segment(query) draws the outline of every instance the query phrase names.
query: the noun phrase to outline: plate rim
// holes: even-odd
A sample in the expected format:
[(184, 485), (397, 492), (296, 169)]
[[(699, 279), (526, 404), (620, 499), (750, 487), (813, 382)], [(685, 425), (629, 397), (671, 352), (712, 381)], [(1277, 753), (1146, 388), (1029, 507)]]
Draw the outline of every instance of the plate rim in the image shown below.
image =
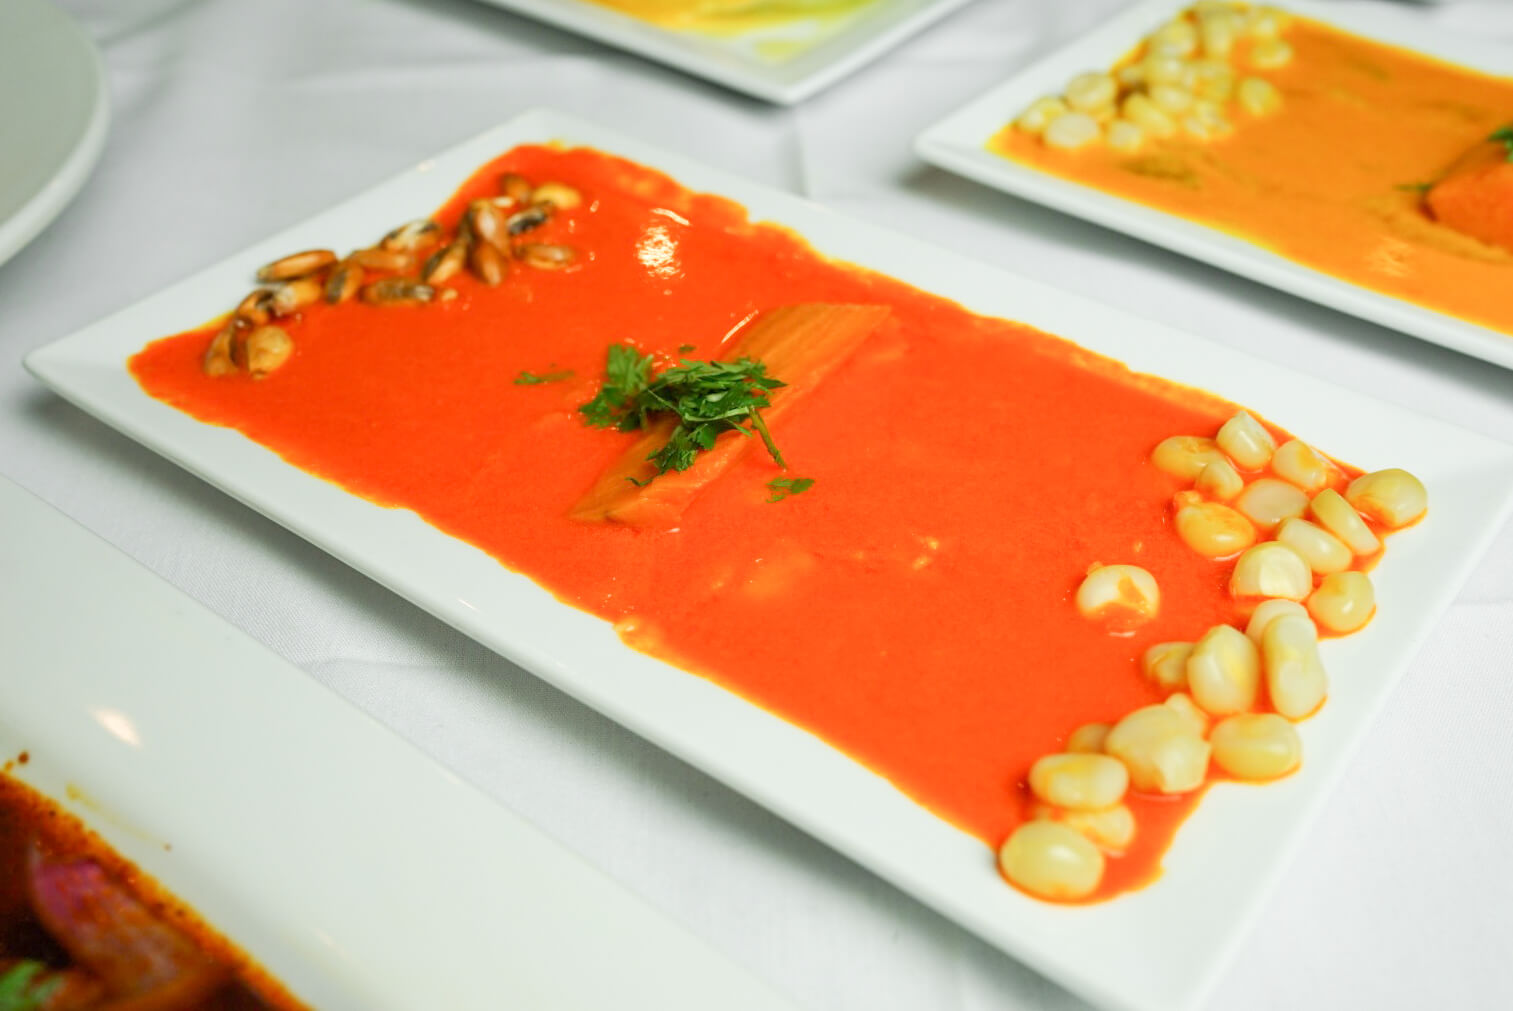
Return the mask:
[[(1170, 355), (1193, 349), (1235, 367), (1220, 384), (1191, 382), (1183, 371), (1167, 375), (1244, 403), (1254, 400), (1237, 392), (1285, 377), (1300, 396), (1326, 395), (1379, 414), (1417, 419), (1411, 412), (1017, 275), (829, 211), (818, 205), (557, 112), (535, 109), (421, 163), (418, 167), (30, 355), (26, 367), (60, 394), (562, 690), (734, 788), (1058, 983), (1106, 1006), (1141, 1011), (1193, 1007), (1216, 981), (1320, 808), (1411, 657), (1513, 509), (1513, 446), (1433, 420), (1421, 420), (1415, 439), (1453, 435), (1460, 450), (1495, 468), (1491, 510), (1473, 513), (1474, 524), (1455, 523), (1453, 510), (1432, 537), (1470, 537), (1452, 568), (1435, 575), (1444, 588), (1431, 607), (1411, 617), (1411, 636), (1394, 642), (1398, 653), (1384, 686), (1366, 694), (1367, 709), (1351, 718), (1326, 706), (1323, 722), (1352, 718), (1302, 780), (1308, 788), (1281, 783), (1262, 806), (1293, 804), (1281, 839), (1286, 851), (1268, 860), (1241, 893), (1240, 911), (1199, 970), (1172, 984), (1152, 979), (1144, 966), (1117, 984), (1023, 927), (1025, 923), (1062, 936), (1070, 929), (1067, 910), (1015, 897), (980, 860), (987, 848), (908, 801), (877, 777), (810, 735), (718, 688), (621, 646), (605, 623), (551, 600), (554, 631), (583, 639), (583, 650), (604, 647), (614, 652), (615, 686), (574, 676), (575, 648), (551, 641), (510, 641), (486, 621), (491, 602), (482, 588), (463, 614), (441, 591), (396, 575), (392, 561), (355, 549), (361, 530), (320, 531), (279, 505), (281, 496), (317, 506), (327, 516), (383, 527), (388, 538), (429, 531), (440, 561), (459, 574), (490, 565), (489, 587), (526, 583), (528, 593), (550, 596), (488, 558), (412, 518), (393, 515), (290, 466), (231, 430), (212, 429), (148, 397), (125, 376), (132, 394), (123, 407), (90, 388), (103, 378), (118, 385), (125, 372), (120, 358), (91, 362), (94, 344), (118, 344), (131, 350), (166, 331), (111, 336), (134, 320), (165, 312), (184, 329), (189, 307), (163, 308), (185, 298), (221, 312), (237, 295), (189, 296), (200, 287), (242, 288), (252, 268), (281, 250), (331, 240), (323, 230), (444, 164), (452, 174), (417, 211), (427, 213), (488, 156), (520, 143), (558, 140), (588, 145), (662, 169), (694, 189), (717, 192), (753, 208), (753, 218), (792, 226), (827, 254), (887, 271), (873, 257), (900, 256), (880, 239), (930, 255), (911, 267), (907, 282), (925, 288), (916, 275), (956, 271), (1053, 302), (1037, 309), (1031, 325), (1067, 334), (1043, 321), (1088, 318), (1129, 328), (1155, 343), (1119, 345), (1132, 355)], [(744, 767), (700, 736), (707, 728), (666, 728), (635, 706), (645, 701), (634, 693), (692, 708), (701, 718), (733, 716), (734, 722), (711, 730), (809, 764), (857, 793), (847, 797), (866, 825), (841, 824), (775, 788), (787, 771)], [(1084, 941), (1093, 929), (1125, 932), (1130, 916), (1163, 906), (1150, 896), (1191, 888), (1193, 868), (1178, 864), (1159, 886), (1102, 906), (1077, 909)], [(1176, 847), (1202, 849), (1218, 821), (1219, 796), (1210, 796), (1184, 829)], [(895, 817), (910, 826), (930, 821), (907, 845), (866, 835)], [(961, 864), (922, 869), (912, 862), (923, 852), (953, 855)], [(229, 474), (201, 459), (211, 445), (237, 462)], [(154, 443), (154, 426), (185, 434), (191, 445)], [(277, 477), (271, 492), (258, 484), (266, 473)], [(1093, 346), (1101, 354), (1124, 357), (1106, 346)], [(981, 890), (990, 877), (998, 892)], [(1100, 340), (1126, 341), (1123, 333)]]
[(101, 52), (75, 19), (47, 0), (31, 0), (40, 9), (47, 10), (56, 20), (58, 36), (69, 38), (88, 59), (94, 94), (91, 110), (70, 149), (47, 180), (8, 217), (0, 221), (0, 266), (18, 254), (66, 209), (82, 189), (98, 164), (103, 153), (111, 119), (109, 90)]
[[(995, 122), (1001, 130), (1028, 98), (1053, 89), (1041, 86), (1070, 64), (1085, 67), (1110, 65), (1164, 18), (1191, 5), (1190, 0), (1143, 0), (1088, 32), (1032, 61), (923, 129), (914, 139), (913, 150), (925, 162), (992, 188), (1166, 249), (1293, 296), (1505, 368), (1513, 369), (1513, 332), (1506, 333), (1351, 282), (1293, 260), (1217, 228), (995, 155), (986, 149), (985, 123)], [(1348, 5), (1324, 6), (1316, 0), (1279, 0), (1278, 6), (1341, 29), (1462, 66), (1498, 53), (1513, 66), (1513, 45), (1458, 38), (1408, 20), (1409, 15)], [(1413, 45), (1402, 37), (1412, 26)]]

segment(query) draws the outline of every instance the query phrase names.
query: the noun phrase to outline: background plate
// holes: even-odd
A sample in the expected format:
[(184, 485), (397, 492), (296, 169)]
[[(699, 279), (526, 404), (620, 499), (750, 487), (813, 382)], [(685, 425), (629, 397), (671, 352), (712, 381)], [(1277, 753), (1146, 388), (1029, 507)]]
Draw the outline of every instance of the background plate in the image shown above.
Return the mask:
[[(472, 139), (391, 181), (28, 357), (28, 368), (61, 394), (570, 694), (767, 806), (961, 924), (1097, 1003), (1143, 1011), (1172, 1011), (1193, 1005), (1214, 979), (1387, 695), (1513, 504), (1513, 447), (1427, 419), (893, 233), (845, 219), (804, 201), (706, 168), (590, 124), (539, 110)], [(1323, 646), (1336, 690), (1323, 712), (1302, 727), (1307, 763), (1297, 775), (1264, 789), (1217, 785), (1178, 836), (1159, 883), (1101, 906), (1068, 908), (1032, 901), (1001, 883), (989, 848), (929, 814), (878, 777), (808, 734), (711, 684), (622, 646), (609, 624), (563, 605), (529, 581), (403, 511), (382, 509), (290, 466), (233, 431), (202, 424), (145, 395), (124, 368), (125, 359), (152, 338), (206, 322), (240, 300), (256, 267), (294, 248), (360, 246), (391, 222), (429, 213), (480, 165), (518, 143), (552, 141), (595, 146), (667, 172), (694, 189), (719, 193), (745, 204), (755, 217), (792, 227), (830, 256), (871, 267), (989, 314), (1021, 320), (1152, 372), (1244, 403), (1336, 456), (1368, 469), (1401, 465), (1424, 478), (1433, 501), (1430, 520), (1394, 539), (1389, 559), (1375, 575), (1381, 615), (1368, 632)]]
[(585, 0), (483, 0), (493, 5), (521, 13), (649, 58), (737, 90), (775, 103), (790, 104), (803, 100), (863, 66), (898, 43), (971, 0), (876, 0), (835, 34), (823, 36), (781, 61), (760, 56), (757, 35), (723, 38), (668, 30)]
[(78, 25), (46, 0), (6, 0), (0, 7), (0, 264), (12, 256), (57, 216), (83, 185), (103, 149), (109, 116), (104, 73), (97, 51)]
[(598, 1011), (610, 1007), (781, 1009), (791, 1007), (723, 957), (165, 582), (7, 480), (0, 484), (0, 632), (7, 680), (0, 722), (0, 757), (31, 754), (12, 774), (54, 798), (239, 945), (313, 1007), (386, 1009), (519, 1007)]
[[(986, 143), (1041, 94), (1059, 93), (1071, 77), (1088, 70), (1109, 67), (1176, 12), (1191, 6), (1189, 0), (1143, 0), (1062, 49), (1029, 66), (920, 134), (915, 149), (925, 160), (985, 184), (1151, 242), (1290, 293), (1508, 368), (1513, 368), (1513, 336), (1353, 284), (1275, 254), (1251, 242), (1178, 216), (1040, 171), (988, 151)], [(1468, 37), (1436, 33), (1417, 16), (1389, 5), (1288, 0), (1275, 6), (1334, 25), (1350, 32), (1414, 50), (1487, 73), (1506, 76), (1513, 67), (1513, 48)]]

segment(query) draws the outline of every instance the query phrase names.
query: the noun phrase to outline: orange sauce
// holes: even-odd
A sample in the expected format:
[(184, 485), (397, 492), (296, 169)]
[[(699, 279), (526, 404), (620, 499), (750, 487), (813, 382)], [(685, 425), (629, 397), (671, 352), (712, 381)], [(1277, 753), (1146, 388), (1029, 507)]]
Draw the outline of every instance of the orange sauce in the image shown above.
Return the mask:
[[(412, 509), (436, 528), (477, 546), (570, 604), (616, 624), (627, 644), (703, 676), (816, 735), (886, 778), (928, 810), (996, 848), (1027, 814), (1023, 786), (1030, 764), (1086, 721), (1111, 721), (1162, 696), (1139, 672), (1138, 657), (1155, 641), (1193, 640), (1215, 623), (1241, 621), (1226, 586), (1232, 564), (1199, 558), (1172, 531), (1169, 503), (1179, 483), (1146, 462), (1153, 446), (1172, 433), (1212, 434), (1234, 408), (1211, 396), (1147, 376), (1021, 324), (981, 316), (883, 275), (824, 259), (788, 230), (750, 223), (739, 205), (690, 192), (658, 173), (590, 150), (521, 147), (480, 169), (438, 216), (448, 226), (506, 170), (578, 187), (585, 202), (544, 226), (542, 239), (580, 248), (580, 267), (551, 273), (518, 268), (496, 289), (462, 278), (456, 300), (415, 309), (317, 305), (288, 325), (297, 347), (290, 363), (266, 379), (204, 377), (199, 364), (211, 330), (158, 339), (131, 359), (130, 370), (147, 392), (208, 423), (233, 427), (302, 468), (382, 505)], [(574, 521), (566, 514), (636, 436), (587, 427), (576, 409), (597, 391), (609, 344), (624, 341), (667, 357), (718, 358), (724, 336), (755, 311), (802, 302), (887, 305), (890, 321), (772, 426), (793, 475), (816, 480), (807, 492), (771, 504), (767, 482), (782, 474), (765, 452), (746, 453), (690, 503), (673, 530)], [(1089, 565), (1133, 561), (1157, 575), (1164, 601), (1159, 616), (1133, 636), (1110, 636), (1079, 617), (1070, 600)], [(1151, 881), (1172, 833), (1197, 798), (1130, 797), (1141, 831), (1132, 853), (1111, 863), (1100, 897)], [(519, 386), (519, 374), (572, 371), (565, 381)]]
[[(1048, 148), (1038, 139), (1010, 126), (991, 140), (991, 149), (1031, 166), (1236, 235), (1289, 259), (1361, 286), (1497, 330), (1513, 334), (1513, 253), (1436, 222), (1425, 207), (1421, 188), (1440, 179), (1464, 154), (1513, 117), (1513, 79), (1490, 76), (1298, 18), (1284, 36), (1296, 51), (1291, 64), (1263, 74), (1283, 92), (1282, 109), (1260, 119), (1234, 110), (1235, 133), (1206, 143), (1181, 137), (1152, 141), (1135, 154), (1122, 154), (1098, 144), (1072, 153)], [(1238, 62), (1244, 74), (1246, 44), (1240, 44)]]

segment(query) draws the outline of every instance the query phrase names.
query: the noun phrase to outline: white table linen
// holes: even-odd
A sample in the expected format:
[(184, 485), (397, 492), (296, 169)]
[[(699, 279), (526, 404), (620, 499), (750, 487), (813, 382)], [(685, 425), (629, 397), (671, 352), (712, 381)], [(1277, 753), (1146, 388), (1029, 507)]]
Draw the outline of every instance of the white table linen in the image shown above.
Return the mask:
[[(601, 867), (806, 1007), (842, 1011), (1073, 1009), (1084, 1004), (750, 802), (557, 692), (265, 519), (49, 394), (20, 368), (27, 353), (530, 106), (551, 105), (690, 156), (998, 264), (1486, 434), (1513, 441), (1513, 373), (1319, 307), (923, 166), (910, 152), (918, 130), (1120, 6), (1118, 0), (980, 0), (804, 106), (782, 110), (470, 0), (62, 0), (103, 47), (115, 114), (102, 164), (74, 204), (24, 252), (0, 268), (0, 471), (94, 530)], [(1513, 529), (1504, 530), (1411, 670), (1210, 1002), (1224, 1009), (1513, 1008), (1513, 746)], [(1513, 5), (1490, 0), (1411, 10), (1439, 28), (1513, 40)]]

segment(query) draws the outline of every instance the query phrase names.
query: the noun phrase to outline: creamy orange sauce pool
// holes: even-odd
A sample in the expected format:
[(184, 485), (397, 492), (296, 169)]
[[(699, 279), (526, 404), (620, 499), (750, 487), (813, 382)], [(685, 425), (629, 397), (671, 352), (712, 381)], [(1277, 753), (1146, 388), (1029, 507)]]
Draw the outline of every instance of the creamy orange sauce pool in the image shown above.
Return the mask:
[[(1299, 18), (1285, 32), (1296, 54), (1288, 65), (1262, 72), (1281, 92), (1281, 109), (1258, 118), (1236, 110), (1232, 135), (1201, 141), (1182, 136), (1150, 142), (1132, 154), (1097, 145), (1074, 151), (1051, 150), (1035, 137), (1009, 126), (992, 140), (989, 147), (1011, 159), (1237, 235), (1295, 261), (1365, 287), (1504, 332), (1513, 333), (1513, 253), (1438, 224), (1425, 209), (1422, 187), (1441, 178), (1459, 158), (1513, 118), (1513, 80), (1485, 75)], [(1235, 59), (1244, 74), (1249, 42), (1240, 42)]]
[[(213, 328), (157, 340), (131, 359), (130, 370), (148, 393), (208, 423), (232, 427), (296, 465), (384, 506), (411, 509), (440, 530), (477, 546), (570, 604), (617, 624), (627, 644), (703, 676), (816, 735), (883, 776), (928, 810), (995, 847), (1029, 814), (1024, 780), (1034, 759), (1059, 749), (1074, 726), (1117, 718), (1164, 695), (1140, 673), (1138, 658), (1154, 642), (1195, 639), (1216, 622), (1243, 622), (1226, 587), (1233, 561), (1208, 561), (1187, 548), (1172, 530), (1170, 502), (1180, 483), (1147, 462), (1153, 447), (1172, 433), (1212, 433), (1234, 408), (1210, 396), (1147, 376), (1021, 324), (986, 317), (877, 273), (826, 260), (790, 231), (749, 222), (741, 206), (689, 191), (658, 173), (591, 150), (520, 147), (481, 169), (438, 216), (450, 228), (472, 198), (491, 195), (501, 171), (575, 186), (584, 202), (543, 227), (539, 241), (572, 243), (581, 253), (571, 270), (515, 270), (495, 289), (461, 276), (455, 300), (416, 308), (318, 304), (285, 322), (296, 348), (288, 364), (266, 378), (203, 376), (199, 362)], [(886, 306), (889, 320), (771, 427), (791, 470), (816, 482), (802, 494), (771, 503), (768, 482), (784, 474), (764, 452), (748, 452), (703, 490), (671, 529), (582, 522), (567, 513), (636, 436), (587, 426), (576, 409), (598, 390), (609, 344), (626, 342), (664, 357), (718, 358), (725, 336), (755, 312), (805, 301)], [(1159, 578), (1163, 601), (1158, 619), (1128, 637), (1107, 634), (1079, 616), (1070, 601), (1091, 564), (1133, 561)], [(1129, 856), (1111, 862), (1100, 897), (1150, 881), (1173, 831), (1196, 799), (1130, 795), (1141, 829)], [(556, 381), (520, 385), (525, 371)]]

